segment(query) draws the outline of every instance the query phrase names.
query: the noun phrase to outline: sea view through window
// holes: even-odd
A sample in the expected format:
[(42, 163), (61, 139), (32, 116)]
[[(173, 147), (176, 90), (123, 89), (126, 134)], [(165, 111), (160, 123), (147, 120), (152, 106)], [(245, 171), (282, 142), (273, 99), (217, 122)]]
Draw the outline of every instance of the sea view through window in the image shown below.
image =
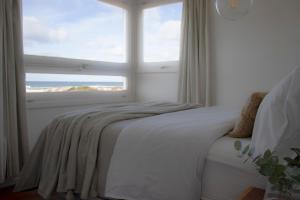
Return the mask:
[(118, 76), (107, 76), (87, 75), (65, 74), (48, 74), (30, 73), (26, 73), (26, 93), (61, 92), (85, 92), (83, 91), (106, 92), (104, 91), (113, 92), (123, 91), (127, 89), (126, 82), (126, 77)]

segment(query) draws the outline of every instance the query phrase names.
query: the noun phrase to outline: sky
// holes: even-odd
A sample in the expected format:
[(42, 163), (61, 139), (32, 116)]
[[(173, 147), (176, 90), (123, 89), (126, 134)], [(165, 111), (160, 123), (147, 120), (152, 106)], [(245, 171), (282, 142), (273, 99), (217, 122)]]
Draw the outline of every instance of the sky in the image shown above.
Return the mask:
[(180, 59), (179, 58), (180, 29), (181, 27), (182, 3), (176, 3), (174, 4), (170, 4), (158, 7), (150, 8), (144, 10), (144, 18), (143, 29), (144, 39), (143, 43), (144, 59), (145, 62), (171, 61)]
[(126, 62), (125, 41), (126, 34), (125, 27), (125, 19), (126, 13), (123, 9), (111, 6), (100, 2), (96, 0), (23, 0), (23, 7), (24, 50), (26, 54), (51, 56), (73, 58), (103, 61)]
[[(23, 26), (24, 48), (25, 54), (50, 56), (82, 59), (122, 63), (126, 62), (126, 16), (127, 12), (123, 9), (103, 3), (97, 0), (23, 0)], [(143, 29), (144, 35), (144, 61), (149, 62), (172, 60), (178, 60), (179, 50), (179, 39), (182, 3), (176, 3), (144, 10), (144, 25)]]

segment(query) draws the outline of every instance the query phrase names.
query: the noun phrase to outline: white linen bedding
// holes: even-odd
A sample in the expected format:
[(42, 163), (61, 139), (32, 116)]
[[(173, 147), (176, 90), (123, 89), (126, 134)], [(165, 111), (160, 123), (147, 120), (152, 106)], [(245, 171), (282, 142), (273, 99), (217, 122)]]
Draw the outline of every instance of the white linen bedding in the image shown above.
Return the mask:
[[(40, 137), (22, 171), (15, 187), (15, 191), (21, 191), (38, 187), (38, 193), (45, 198), (49, 198), (53, 192), (67, 192), (70, 197), (73, 192), (80, 193), (80, 197), (83, 199), (96, 196), (95, 189), (99, 183), (98, 180), (99, 162), (101, 158), (101, 146), (103, 137), (103, 130), (108, 126), (113, 123), (125, 120), (142, 118), (171, 112), (175, 112), (187, 109), (192, 109), (200, 106), (195, 105), (164, 103), (147, 103), (141, 104), (132, 103), (130, 104), (125, 104), (105, 105), (85, 110), (76, 111), (72, 113), (67, 113), (56, 118), (44, 129)], [(112, 135), (119, 136), (117, 132)], [(115, 145), (112, 140), (111, 145)]]
[(253, 131), (253, 136), (251, 148), (254, 152), (253, 158), (262, 154), (268, 149), (275, 150), (280, 156), (286, 156), (292, 153), (290, 150), (291, 147), (300, 148), (300, 74), (300, 67), (297, 67), (285, 77), (275, 86), (273, 88), (265, 98), (259, 108), (256, 119)]
[(233, 125), (239, 114), (238, 112), (217, 107), (212, 107), (208, 108), (201, 108), (160, 115), (141, 119), (123, 129), (118, 139), (112, 156), (107, 179), (105, 194), (107, 197), (120, 199), (133, 200), (199, 200), (201, 195), (201, 179), (206, 156), (212, 143), (218, 138), (222, 136), (232, 129)]

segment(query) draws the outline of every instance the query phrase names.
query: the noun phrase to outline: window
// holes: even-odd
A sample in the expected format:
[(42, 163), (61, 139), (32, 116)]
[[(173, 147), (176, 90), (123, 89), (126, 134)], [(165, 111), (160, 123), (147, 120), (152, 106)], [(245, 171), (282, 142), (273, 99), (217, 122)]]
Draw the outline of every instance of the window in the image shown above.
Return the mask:
[(123, 63), (126, 62), (126, 10), (121, 8), (109, 5), (96, 0), (24, 0), (23, 3), (24, 48), (25, 54), (33, 55), (83, 59), (99, 61), (103, 61)]
[(181, 25), (182, 7), (182, 3), (173, 3), (175, 4), (170, 4), (152, 8), (144, 9), (143, 16), (143, 56), (144, 62), (151, 62), (174, 61), (179, 60), (180, 33)]
[(121, 76), (108, 76), (86, 75), (64, 74), (48, 74), (30, 73), (26, 73), (26, 93), (42, 93), (47, 92), (45, 93), (58, 92), (83, 92), (87, 91), (91, 92), (108, 91), (110, 92), (126, 90), (126, 78)]

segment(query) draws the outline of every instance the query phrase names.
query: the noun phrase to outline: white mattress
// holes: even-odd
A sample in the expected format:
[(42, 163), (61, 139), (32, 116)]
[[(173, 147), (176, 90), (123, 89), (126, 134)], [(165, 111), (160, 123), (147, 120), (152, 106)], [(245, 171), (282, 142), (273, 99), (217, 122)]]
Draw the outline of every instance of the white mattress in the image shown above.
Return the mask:
[(202, 200), (234, 200), (238, 199), (240, 195), (247, 187), (252, 186), (264, 188), (265, 184), (265, 178), (259, 175), (256, 170), (254, 165), (250, 160), (245, 163), (243, 159), (239, 158), (237, 152), (234, 148), (234, 143), (236, 140), (240, 140), (244, 146), (250, 143), (251, 139), (240, 139), (232, 138), (225, 136), (216, 141), (212, 146), (207, 156), (203, 177)]

